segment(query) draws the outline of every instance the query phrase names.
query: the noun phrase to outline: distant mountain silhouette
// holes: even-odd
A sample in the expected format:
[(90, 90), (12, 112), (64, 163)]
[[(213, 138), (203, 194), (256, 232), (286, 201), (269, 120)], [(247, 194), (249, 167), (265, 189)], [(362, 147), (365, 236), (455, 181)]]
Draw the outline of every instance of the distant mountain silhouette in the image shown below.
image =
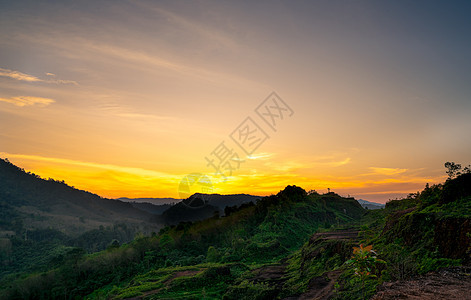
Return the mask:
[[(196, 193), (190, 197), (195, 196), (205, 200), (209, 204), (218, 207), (222, 215), (226, 206), (239, 206), (244, 203), (255, 202), (262, 197), (245, 194), (231, 194), (227, 195), (215, 194), (208, 194)], [(117, 199), (118, 200), (131, 203), (137, 208), (156, 214), (154, 213), (160, 214), (165, 210), (163, 204), (174, 204), (178, 203), (182, 201), (181, 199), (169, 198), (132, 198), (122, 197)], [(172, 205), (168, 205), (167, 208), (168, 208)], [(140, 203), (145, 204), (146, 205), (141, 205)]]
[(165, 204), (157, 205), (150, 203), (142, 202), (129, 202), (132, 206), (139, 209), (155, 215), (160, 215), (165, 211), (172, 207), (174, 205), (172, 204)]
[(162, 213), (162, 219), (167, 224), (178, 224), (179, 222), (196, 221), (205, 219), (213, 216), (216, 214), (220, 216), (224, 216), (224, 209), (227, 207), (238, 207), (243, 204), (251, 202), (256, 203), (261, 197), (245, 194), (234, 194), (230, 195), (212, 194), (207, 194), (195, 193), (195, 194), (184, 200), (172, 206), (167, 210)]
[(209, 218), (215, 215), (219, 215), (219, 208), (215, 206), (211, 205), (200, 197), (201, 195), (195, 194), (184, 200), (174, 205), (165, 211), (164, 211), (162, 215), (162, 219), (166, 224), (170, 225), (174, 225), (180, 223), (180, 222), (197, 221)]
[(366, 201), (367, 200), (357, 199), (358, 203), (364, 208), (370, 209), (381, 209), (385, 207), (385, 204), (378, 203), (374, 202)]
[(239, 206), (244, 203), (251, 202), (256, 202), (262, 197), (258, 196), (255, 196), (247, 194), (231, 194), (227, 195), (215, 194), (203, 194), (197, 193), (193, 195), (207, 200), (209, 204), (218, 207), (222, 212), (226, 206)]
[(132, 198), (122, 197), (115, 199), (125, 202), (145, 203), (149, 203), (154, 205), (173, 204), (177, 203), (181, 201), (181, 199), (171, 198)]
[(33, 173), (29, 173), (6, 160), (0, 158), (0, 202), (2, 222), (0, 222), (0, 230), (14, 230), (13, 226), (19, 222), (26, 228), (53, 228), (68, 234), (80, 234), (87, 230), (96, 228), (101, 225), (106, 226), (124, 222), (132, 224), (142, 224), (154, 231), (161, 227), (156, 216), (135, 207), (129, 203), (103, 198), (95, 194), (74, 188), (68, 185), (63, 181), (58, 181), (51, 179), (46, 180)]

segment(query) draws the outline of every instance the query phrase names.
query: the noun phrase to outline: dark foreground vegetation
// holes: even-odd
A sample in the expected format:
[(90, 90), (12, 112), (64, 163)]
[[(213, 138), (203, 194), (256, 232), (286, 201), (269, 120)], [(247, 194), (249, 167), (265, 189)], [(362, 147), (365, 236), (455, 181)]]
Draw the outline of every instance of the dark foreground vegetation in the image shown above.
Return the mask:
[[(217, 214), (203, 221), (185, 222), (163, 228), (159, 233), (145, 236), (139, 235), (129, 243), (111, 243), (104, 251), (89, 254), (79, 246), (71, 247), (50, 255), (50, 262), (44, 270), (11, 274), (2, 278), (0, 294), (4, 299), (97, 298), (121, 298), (142, 297), (152, 299), (304, 299), (312, 298), (357, 299), (370, 298), (384, 282), (409, 279), (446, 267), (466, 265), (470, 263), (471, 228), (471, 174), (454, 174), (443, 184), (428, 186), (422, 191), (403, 199), (389, 202), (384, 209), (371, 211), (363, 209), (354, 198), (343, 198), (333, 192), (321, 195), (315, 192), (306, 193), (302, 188), (290, 185), (276, 195), (263, 198), (256, 203), (248, 203), (228, 209), (223, 217)], [(11, 247), (5, 241), (1, 249), (3, 266), (7, 266), (11, 255)]]
[(132, 241), (139, 232), (149, 235), (160, 230), (163, 226), (157, 216), (136, 208), (129, 203), (102, 198), (97, 195), (71, 187), (64, 182), (51, 179), (42, 179), (36, 174), (27, 172), (6, 160), (0, 159), (0, 281), (9, 282), (20, 276), (24, 276), (25, 272), (31, 273), (49, 270), (61, 265), (69, 257), (78, 257), (85, 254), (105, 250), (108, 246)]

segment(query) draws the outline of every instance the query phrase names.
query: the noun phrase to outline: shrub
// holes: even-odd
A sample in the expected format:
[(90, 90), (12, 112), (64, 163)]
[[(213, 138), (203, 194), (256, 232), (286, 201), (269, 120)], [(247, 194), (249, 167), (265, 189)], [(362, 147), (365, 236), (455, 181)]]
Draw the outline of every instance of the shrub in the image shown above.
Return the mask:
[(362, 243), (359, 247), (353, 247), (353, 253), (352, 258), (345, 263), (351, 265), (352, 264), (355, 275), (359, 277), (362, 285), (363, 295), (363, 299), (365, 299), (365, 292), (364, 294), (365, 286), (365, 281), (370, 278), (376, 278), (375, 271), (377, 271), (376, 265), (379, 263), (385, 263), (384, 261), (376, 257), (376, 252), (372, 248), (374, 247), (371, 245), (364, 247)]

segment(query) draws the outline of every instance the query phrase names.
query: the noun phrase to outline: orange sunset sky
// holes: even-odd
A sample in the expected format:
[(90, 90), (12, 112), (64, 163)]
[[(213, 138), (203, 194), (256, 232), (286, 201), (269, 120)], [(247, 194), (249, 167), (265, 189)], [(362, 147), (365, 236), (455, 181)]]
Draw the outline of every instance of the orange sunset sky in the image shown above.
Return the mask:
[[(214, 192), (270, 195), (291, 184), (325, 193), (328, 188), (340, 194), (381, 203), (423, 189), (426, 183), (438, 183), (447, 179), (443, 165), (447, 160), (469, 165), (471, 149), (471, 50), (469, 5), (429, 1), (272, 1), (94, 1), (87, 2), (37, 1), (5, 1), (0, 3), (0, 156), (27, 170), (46, 178), (51, 177), (106, 197), (179, 197), (178, 184), (187, 173), (204, 173), (211, 179)], [(236, 142), (238, 134), (248, 116), (266, 136), (249, 156)], [(279, 111), (274, 130), (255, 110), (274, 90), (291, 110)], [(208, 162), (222, 142), (231, 151), (232, 175), (223, 179)]]

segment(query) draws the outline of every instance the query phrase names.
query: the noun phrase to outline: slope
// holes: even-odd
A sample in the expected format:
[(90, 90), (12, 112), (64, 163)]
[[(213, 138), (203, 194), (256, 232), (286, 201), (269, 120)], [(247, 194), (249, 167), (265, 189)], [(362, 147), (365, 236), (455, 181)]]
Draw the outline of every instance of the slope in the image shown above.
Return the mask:
[(52, 228), (59, 230), (64, 233), (76, 236), (88, 230), (104, 226), (111, 226), (116, 223), (127, 223), (142, 224), (150, 230), (156, 231), (160, 227), (155, 216), (134, 207), (130, 203), (102, 198), (97, 195), (68, 186), (65, 182), (51, 179), (45, 180), (32, 173), (28, 173), (6, 160), (0, 159), (0, 202), (4, 222), (0, 223), (0, 231), (13, 231), (19, 234), (25, 230)]
[[(357, 221), (366, 211), (353, 199), (343, 198), (333, 193), (322, 195), (314, 194), (308, 195), (301, 187), (289, 186), (275, 195), (263, 198), (253, 205), (241, 206), (224, 217), (214, 216), (208, 219), (192, 223), (188, 222), (163, 229), (158, 235), (151, 237), (140, 237), (130, 244), (110, 249), (92, 256), (84, 256), (71, 260), (62, 266), (47, 271), (48, 276), (32, 275), (16, 282), (2, 293), (10, 298), (16, 295), (39, 298), (62, 297), (67, 290), (67, 297), (82, 297), (88, 294), (92, 297), (114, 297), (123, 298), (141, 295), (148, 291), (153, 291), (153, 297), (177, 298), (187, 292), (196, 297), (201, 297), (201, 292), (211, 294), (213, 298), (221, 298), (229, 286), (246, 271), (261, 264), (273, 263), (285, 257), (297, 249), (320, 227)], [(203, 271), (193, 276), (178, 276), (179, 272), (193, 271), (197, 269)], [(167, 278), (177, 277), (170, 282)]]

